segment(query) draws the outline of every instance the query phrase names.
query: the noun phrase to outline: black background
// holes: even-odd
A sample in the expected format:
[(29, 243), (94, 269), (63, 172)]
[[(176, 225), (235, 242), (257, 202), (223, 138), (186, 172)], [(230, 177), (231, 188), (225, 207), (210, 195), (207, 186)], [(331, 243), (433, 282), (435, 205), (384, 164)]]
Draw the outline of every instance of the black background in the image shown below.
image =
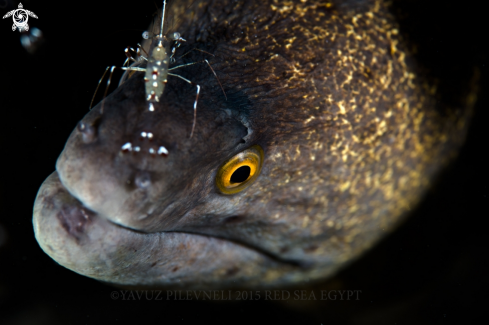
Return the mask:
[[(394, 10), (402, 23), (401, 29), (419, 48), (419, 59), (449, 92), (465, 84), (474, 67), (481, 73), (479, 97), (474, 118), (467, 140), (456, 161), (440, 176), (439, 181), (404, 225), (356, 262), (325, 283), (316, 284), (315, 288), (361, 290), (360, 299), (353, 301), (235, 301), (229, 302), (137, 299), (133, 300), (111, 299), (111, 293), (116, 289), (70, 271), (58, 265), (42, 252), (34, 238), (32, 226), (32, 206), (39, 186), (54, 169), (55, 162), (73, 128), (87, 111), (95, 86), (107, 65), (120, 65), (124, 59), (123, 49), (138, 42), (155, 9), (154, 1), (119, 2), (47, 2), (23, 1), (24, 8), (36, 13), (40, 19), (29, 18), (29, 24), (43, 30), (46, 44), (32, 56), (20, 46), (19, 32), (11, 32), (11, 18), (0, 21), (0, 96), (0, 147), (2, 166), (0, 189), (0, 266), (0, 324), (96, 324), (138, 322), (150, 322), (154, 324), (195, 323), (233, 324), (266, 321), (272, 323), (337, 324), (473, 324), (477, 320), (485, 320), (484, 313), (489, 279), (486, 238), (486, 220), (489, 216), (488, 195), (489, 166), (487, 129), (488, 113), (487, 53), (484, 48), (488, 38), (483, 6), (478, 7), (476, 1), (455, 2), (432, 0), (429, 6), (421, 1), (394, 1)], [(0, 16), (17, 7), (17, 2), (0, 0)]]

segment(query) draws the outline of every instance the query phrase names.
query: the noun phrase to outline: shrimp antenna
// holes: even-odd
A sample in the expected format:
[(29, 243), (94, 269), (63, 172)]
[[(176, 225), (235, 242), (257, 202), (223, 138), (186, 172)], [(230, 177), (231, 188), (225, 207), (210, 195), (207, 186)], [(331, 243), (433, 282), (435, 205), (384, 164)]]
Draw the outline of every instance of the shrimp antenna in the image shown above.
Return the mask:
[(163, 31), (164, 21), (166, 9), (166, 0), (164, 0), (163, 3), (163, 10), (161, 23), (160, 34), (159, 36), (162, 37), (163, 35), (162, 36)]

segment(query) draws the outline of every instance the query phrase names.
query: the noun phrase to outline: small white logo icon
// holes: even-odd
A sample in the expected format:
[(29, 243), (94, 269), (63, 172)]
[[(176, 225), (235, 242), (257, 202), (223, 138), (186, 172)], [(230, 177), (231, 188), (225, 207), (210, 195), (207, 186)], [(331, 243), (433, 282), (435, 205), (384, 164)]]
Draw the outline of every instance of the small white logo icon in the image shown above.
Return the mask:
[(20, 33), (22, 30), (27, 31), (29, 30), (29, 25), (27, 24), (28, 18), (28, 16), (30, 16), (37, 19), (38, 17), (33, 12), (23, 9), (23, 6), (20, 2), (17, 9), (9, 12), (3, 16), (3, 19), (13, 16), (13, 19), (14, 23), (12, 27), (12, 31), (16, 31), (15, 30), (17, 27)]

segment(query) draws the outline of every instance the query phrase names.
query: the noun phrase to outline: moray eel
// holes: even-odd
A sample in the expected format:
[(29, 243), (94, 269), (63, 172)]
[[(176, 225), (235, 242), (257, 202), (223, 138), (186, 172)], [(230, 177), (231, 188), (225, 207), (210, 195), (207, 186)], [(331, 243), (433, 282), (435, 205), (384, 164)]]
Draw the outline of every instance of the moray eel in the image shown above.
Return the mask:
[[(175, 27), (187, 41), (177, 51), (175, 65), (208, 59), (224, 88), (225, 97), (215, 76), (205, 63), (186, 66), (173, 72), (201, 86), (195, 132), (190, 138), (196, 87), (170, 75), (164, 94), (151, 113), (145, 98), (143, 72), (134, 72), (111, 94), (86, 115), (72, 133), (57, 162), (56, 171), (45, 180), (35, 201), (33, 221), (36, 239), (43, 250), (62, 266), (89, 277), (117, 285), (201, 288), (280, 286), (326, 278), (363, 253), (399, 223), (418, 202), (442, 166), (454, 155), (466, 132), (468, 118), (461, 106), (440, 110), (436, 100), (436, 90), (417, 73), (416, 64), (404, 45), (399, 29), (385, 2), (377, 0), (316, 1), (210, 0), (191, 5), (192, 1), (181, 1), (170, 7), (167, 17), (181, 17)], [(193, 48), (200, 49), (178, 58)]]

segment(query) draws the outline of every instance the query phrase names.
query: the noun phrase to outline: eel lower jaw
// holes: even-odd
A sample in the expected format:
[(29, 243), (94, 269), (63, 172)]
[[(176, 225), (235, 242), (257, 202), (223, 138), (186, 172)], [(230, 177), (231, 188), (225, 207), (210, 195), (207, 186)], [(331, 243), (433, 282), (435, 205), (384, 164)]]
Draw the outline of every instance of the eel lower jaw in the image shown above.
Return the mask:
[(291, 278), (301, 277), (304, 270), (302, 263), (282, 259), (261, 249), (227, 239), (195, 233), (177, 232), (144, 233), (115, 224), (87, 209), (63, 187), (55, 171), (44, 182), (38, 193), (34, 207), (33, 223), (36, 238), (42, 249), (58, 263), (78, 273), (103, 281), (116, 284), (170, 287), (180, 286), (191, 287), (221, 287), (241, 285), (254, 286), (263, 284), (269, 286), (279, 283), (283, 277)]

